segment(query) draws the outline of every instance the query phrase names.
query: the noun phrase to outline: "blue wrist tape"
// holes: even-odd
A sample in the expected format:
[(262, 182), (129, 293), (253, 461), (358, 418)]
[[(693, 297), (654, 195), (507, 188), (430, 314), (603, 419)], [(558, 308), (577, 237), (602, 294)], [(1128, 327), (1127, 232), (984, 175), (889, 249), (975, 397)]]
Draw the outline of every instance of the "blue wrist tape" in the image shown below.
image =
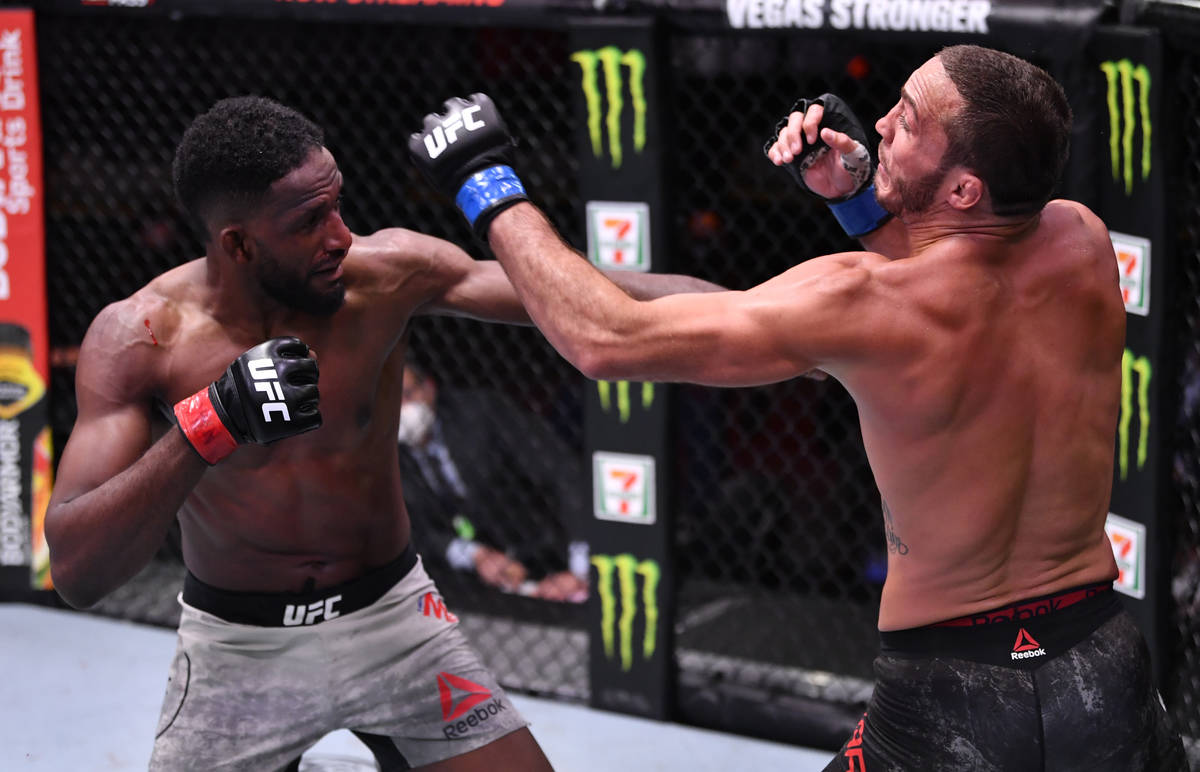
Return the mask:
[(858, 237), (871, 232), (878, 228), (891, 216), (877, 201), (875, 195), (875, 186), (872, 184), (848, 200), (828, 205), (835, 217), (849, 236)]
[(456, 204), (473, 228), (481, 212), (508, 198), (517, 197), (526, 198), (526, 191), (512, 168), (506, 165), (497, 165), (482, 170), (471, 175), (463, 184), (456, 197)]

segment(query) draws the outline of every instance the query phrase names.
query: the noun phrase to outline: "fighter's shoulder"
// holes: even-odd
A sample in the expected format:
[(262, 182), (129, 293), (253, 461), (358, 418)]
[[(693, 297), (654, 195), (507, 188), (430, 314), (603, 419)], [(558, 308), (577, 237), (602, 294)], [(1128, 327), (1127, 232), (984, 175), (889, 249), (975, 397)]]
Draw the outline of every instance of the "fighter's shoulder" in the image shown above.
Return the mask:
[(404, 228), (388, 228), (366, 235), (355, 235), (346, 263), (347, 276), (356, 290), (391, 293), (414, 282), (430, 282), (434, 285), (448, 284), (463, 273), (473, 261), (467, 253), (455, 244), (444, 239)]
[(886, 282), (894, 280), (892, 275), (897, 273), (897, 264), (902, 266), (901, 261), (894, 261), (879, 253), (864, 250), (835, 253), (816, 258), (810, 262), (820, 266), (818, 271), (822, 276), (824, 285), (831, 290), (848, 291), (864, 290), (881, 281)]
[(416, 269), (435, 260), (447, 251), (462, 252), (458, 247), (445, 239), (404, 228), (395, 227), (380, 230), (370, 234), (354, 236), (348, 259), (356, 268), (386, 270), (400, 267)]
[(202, 285), (199, 261), (194, 261), (164, 273), (127, 297), (110, 303), (101, 309), (90, 324), (80, 349), (80, 367), (96, 364), (108, 369), (118, 366), (134, 366), (143, 357), (166, 350), (180, 335), (192, 315), (188, 309), (197, 308), (196, 288)]
[(1083, 203), (1058, 198), (1048, 203), (1042, 213), (1039, 241), (1046, 245), (1040, 252), (1043, 257), (1053, 254), (1057, 259), (1054, 263), (1070, 269), (1077, 270), (1086, 267), (1094, 269), (1107, 281), (1109, 272), (1116, 265), (1111, 236), (1104, 221)]
[(1042, 212), (1042, 221), (1064, 235), (1086, 235), (1091, 237), (1108, 239), (1107, 227), (1098, 215), (1085, 205), (1076, 201), (1065, 199), (1054, 199), (1046, 204)]

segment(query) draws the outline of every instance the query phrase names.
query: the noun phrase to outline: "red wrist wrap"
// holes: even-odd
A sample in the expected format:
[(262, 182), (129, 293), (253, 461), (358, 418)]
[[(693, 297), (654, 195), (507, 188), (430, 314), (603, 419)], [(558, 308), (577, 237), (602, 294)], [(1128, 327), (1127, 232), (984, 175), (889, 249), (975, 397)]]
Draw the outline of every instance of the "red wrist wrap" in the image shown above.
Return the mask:
[(209, 388), (205, 387), (193, 395), (174, 404), (174, 410), (180, 429), (198, 454), (210, 465), (215, 464), (230, 454), (238, 446), (237, 442), (219, 418), (212, 404), (209, 394)]

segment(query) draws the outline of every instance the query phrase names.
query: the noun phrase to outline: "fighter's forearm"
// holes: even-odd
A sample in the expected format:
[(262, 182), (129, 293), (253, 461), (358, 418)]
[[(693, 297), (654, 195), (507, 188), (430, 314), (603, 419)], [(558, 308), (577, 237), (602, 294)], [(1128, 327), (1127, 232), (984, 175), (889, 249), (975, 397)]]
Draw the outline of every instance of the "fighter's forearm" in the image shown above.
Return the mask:
[(708, 281), (687, 275), (667, 273), (663, 274), (623, 270), (607, 270), (603, 273), (636, 300), (649, 300), (668, 295), (686, 293), (701, 293), (725, 291), (726, 288)]
[(614, 284), (564, 242), (540, 210), (525, 201), (501, 213), (489, 227), (489, 244), (509, 276), (530, 316), (555, 349), (588, 376), (591, 356), (603, 342), (619, 338), (622, 310), (637, 302), (623, 290)]
[(98, 487), (67, 500), (52, 502), (46, 516), (46, 534), (51, 556), (51, 573), (58, 593), (71, 605), (78, 608), (91, 606), (130, 579), (147, 564), (162, 544), (168, 529), (178, 510), (208, 467), (189, 445), (179, 430), (173, 429), (158, 441), (136, 462)]

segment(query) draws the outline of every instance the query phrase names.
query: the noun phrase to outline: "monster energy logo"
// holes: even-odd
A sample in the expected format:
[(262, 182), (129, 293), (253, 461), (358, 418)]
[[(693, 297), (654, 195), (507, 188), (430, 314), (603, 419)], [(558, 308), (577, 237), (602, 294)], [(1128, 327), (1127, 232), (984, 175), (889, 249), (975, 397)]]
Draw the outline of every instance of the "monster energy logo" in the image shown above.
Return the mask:
[[(596, 158), (603, 158), (602, 136), (607, 132), (609, 156), (614, 169), (620, 169), (623, 159), (621, 121), (625, 103), (623, 85), (622, 67), (628, 70), (630, 95), (633, 113), (633, 146), (635, 153), (640, 153), (645, 147), (647, 106), (644, 87), (646, 60), (643, 53), (635, 48), (624, 52), (613, 45), (594, 50), (582, 50), (572, 53), (570, 58), (581, 66), (581, 84), (587, 107), (587, 126), (593, 154)], [(604, 75), (605, 89), (603, 99), (598, 83), (601, 69)], [(608, 104), (606, 112), (602, 107), (602, 100)]]
[[(630, 382), (622, 380), (615, 383), (616, 399), (616, 405), (621, 424), (627, 423), (631, 416)], [(611, 409), (613, 400), (613, 383), (606, 380), (601, 380), (596, 382), (602, 410), (607, 413)], [(641, 404), (644, 410), (650, 410), (654, 400), (654, 383), (644, 382), (641, 386)]]
[[(1148, 180), (1151, 170), (1152, 124), (1149, 98), (1151, 87), (1151, 78), (1149, 70), (1145, 65), (1133, 65), (1129, 58), (1116, 61), (1106, 61), (1099, 64), (1107, 80), (1106, 100), (1109, 118), (1109, 146), (1113, 180), (1123, 182), (1126, 194), (1131, 195), (1134, 179), (1133, 143), (1139, 122), (1142, 130), (1141, 163), (1141, 179)], [(1139, 121), (1135, 123), (1135, 83), (1137, 84), (1136, 97), (1136, 111)]]
[[(637, 576), (642, 577), (641, 602), (644, 608), (645, 622), (641, 648), (644, 660), (649, 661), (655, 653), (659, 612), (657, 600), (657, 590), (661, 574), (659, 564), (653, 560), (639, 560), (632, 554), (625, 553), (616, 555), (592, 555), (590, 561), (597, 569), (597, 591), (601, 607), (601, 634), (606, 658), (613, 659), (618, 655), (618, 635), (621, 669), (627, 672), (632, 668), (634, 656), (634, 624), (638, 609)], [(618, 596), (614, 594), (614, 582), (619, 593), (620, 615), (617, 615)]]
[(1152, 375), (1151, 361), (1146, 357), (1135, 357), (1131, 350), (1125, 349), (1122, 359), (1122, 375), (1118, 432), (1119, 456), (1118, 460), (1120, 479), (1124, 480), (1128, 477), (1130, 432), (1134, 406), (1134, 375), (1138, 376), (1136, 395), (1138, 415), (1138, 435), (1136, 453), (1136, 463), (1139, 470), (1143, 468), (1147, 459), (1151, 419), (1149, 407), (1149, 387)]

